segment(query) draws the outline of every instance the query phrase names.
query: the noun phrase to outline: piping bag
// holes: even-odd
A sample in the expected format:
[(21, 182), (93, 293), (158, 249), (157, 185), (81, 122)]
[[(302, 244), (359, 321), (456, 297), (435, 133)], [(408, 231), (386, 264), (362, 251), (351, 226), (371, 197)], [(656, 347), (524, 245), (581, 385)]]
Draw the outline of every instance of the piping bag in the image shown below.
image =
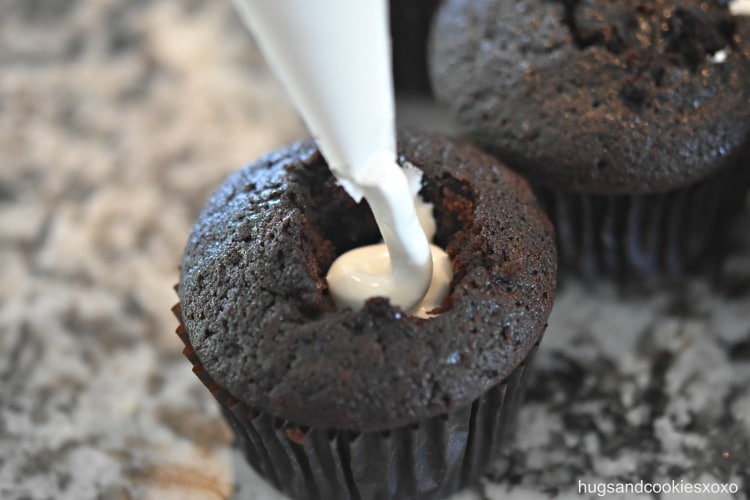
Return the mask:
[(407, 311), (417, 305), (427, 291), (432, 277), (432, 262), (430, 244), (419, 222), (407, 176), (396, 162), (395, 108), (391, 74), (391, 55), (386, 0), (233, 0), (233, 4), (252, 33), (267, 61), (292, 99), (338, 182), (357, 203), (364, 197), (369, 203), (389, 254), (390, 268), (386, 278), (369, 287), (359, 272), (328, 281), (333, 298), (340, 307), (360, 308), (366, 299), (376, 295), (388, 297), (392, 303)]

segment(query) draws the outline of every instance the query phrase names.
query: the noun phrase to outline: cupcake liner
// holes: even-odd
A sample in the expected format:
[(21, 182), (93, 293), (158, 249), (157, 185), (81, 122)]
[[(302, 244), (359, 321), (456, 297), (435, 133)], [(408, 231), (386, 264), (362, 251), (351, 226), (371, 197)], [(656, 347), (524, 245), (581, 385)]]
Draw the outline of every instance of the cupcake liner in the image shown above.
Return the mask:
[(540, 185), (535, 187), (537, 196), (556, 228), (560, 268), (579, 273), (587, 278), (610, 277), (623, 281), (645, 280), (649, 282), (659, 277), (674, 278), (687, 274), (716, 271), (726, 252), (726, 238), (734, 215), (739, 212), (750, 183), (750, 170), (742, 163), (689, 186), (661, 193), (638, 195), (601, 195), (559, 190)]
[[(538, 343), (524, 361), (503, 380), (469, 405), (446, 414), (425, 419), (415, 424), (378, 432), (361, 432), (301, 427), (292, 423), (255, 410), (233, 397), (207, 374), (191, 346), (184, 325), (180, 322), (177, 332), (185, 345), (183, 352), (193, 365), (193, 371), (215, 397), (232, 429), (249, 464), (262, 476), (277, 488), (295, 499), (303, 500), (430, 499), (444, 497), (476, 481), (495, 456), (512, 430), (524, 390), (524, 373), (534, 357)], [(172, 309), (181, 322), (179, 304)]]

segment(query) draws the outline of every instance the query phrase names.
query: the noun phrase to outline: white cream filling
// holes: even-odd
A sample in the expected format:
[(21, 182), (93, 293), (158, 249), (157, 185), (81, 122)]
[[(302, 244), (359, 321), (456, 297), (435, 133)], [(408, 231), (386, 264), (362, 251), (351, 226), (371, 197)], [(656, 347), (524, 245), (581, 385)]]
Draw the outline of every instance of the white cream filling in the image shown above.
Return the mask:
[[(399, 286), (391, 267), (391, 261), (387, 246), (381, 243), (357, 248), (343, 254), (332, 265), (327, 276), (333, 299), (339, 307), (359, 308), (369, 298), (377, 296), (390, 297)], [(430, 245), (432, 262), (432, 277), (426, 294), (407, 312), (411, 315), (422, 318), (429, 318), (433, 316), (430, 312), (440, 307), (448, 292), (448, 286), (452, 277), (452, 265), (446, 252), (436, 245)]]
[[(419, 293), (407, 273), (395, 268), (387, 245), (382, 243), (356, 248), (343, 254), (336, 259), (329, 270), (327, 278), (333, 299), (339, 307), (359, 308), (369, 298), (376, 296), (388, 297), (394, 304), (405, 296), (407, 301)], [(436, 245), (430, 245), (432, 269), (428, 288), (419, 301), (404, 309), (412, 315), (423, 318), (431, 317), (430, 311), (439, 308), (448, 292), (452, 274), (452, 265), (446, 252)], [(409, 203), (413, 205), (419, 220), (421, 232), (431, 241), (434, 236), (436, 227), (432, 211), (432, 205), (424, 202), (418, 194), (421, 186), (421, 172), (411, 164), (407, 164), (404, 169), (410, 188), (410, 196)]]
[[(427, 237), (420, 224), (413, 194), (414, 183), (396, 163), (395, 110), (391, 76), (391, 53), (386, 0), (353, 1), (349, 0), (232, 0), (248, 27), (255, 33), (261, 50), (295, 103), (337, 180), (356, 201), (366, 197), (380, 230), (387, 252), (386, 265), (370, 251), (362, 251), (343, 272), (328, 276), (331, 292), (340, 307), (360, 308), (366, 299), (375, 295), (388, 297), (392, 303), (407, 311), (420, 311), (426, 294), (436, 301), (440, 294), (430, 294), (428, 290), (434, 280), (432, 251)], [(361, 278), (375, 268), (379, 269), (379, 286)], [(445, 268), (440, 257), (438, 267)], [(366, 263), (371, 258), (380, 263)]]

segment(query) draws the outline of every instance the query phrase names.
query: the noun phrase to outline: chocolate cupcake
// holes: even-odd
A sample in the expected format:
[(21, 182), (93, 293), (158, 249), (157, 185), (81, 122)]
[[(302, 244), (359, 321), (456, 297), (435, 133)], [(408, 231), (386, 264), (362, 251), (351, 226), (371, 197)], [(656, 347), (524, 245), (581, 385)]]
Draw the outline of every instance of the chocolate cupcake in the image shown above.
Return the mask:
[(424, 170), (422, 197), (433, 204), (437, 229), (435, 242), (447, 250), (455, 273), (438, 315), (427, 320), (411, 317), (384, 298), (371, 298), (360, 311), (335, 309), (324, 275), (336, 256), (349, 249), (379, 241), (379, 231), (365, 203), (355, 204), (336, 183), (312, 142), (302, 143), (269, 155), (229, 177), (203, 209), (186, 246), (178, 289), (180, 303), (174, 311), (182, 323), (178, 330), (195, 373), (216, 397), (250, 464), (279, 489), (298, 499), (341, 499), (440, 498), (476, 480), (510, 431), (521, 396), (525, 371), (541, 339), (552, 304), (556, 267), (553, 229), (524, 180), (468, 143), (405, 135), (400, 137), (400, 162), (407, 160)]
[(556, 227), (561, 265), (590, 275), (661, 279), (713, 267), (720, 260), (726, 231), (750, 184), (750, 43), (746, 18), (733, 17), (723, 1), (532, 0), (447, 0), (436, 15), (431, 42), (431, 76), (437, 97), (449, 107), (469, 137), (531, 180)]

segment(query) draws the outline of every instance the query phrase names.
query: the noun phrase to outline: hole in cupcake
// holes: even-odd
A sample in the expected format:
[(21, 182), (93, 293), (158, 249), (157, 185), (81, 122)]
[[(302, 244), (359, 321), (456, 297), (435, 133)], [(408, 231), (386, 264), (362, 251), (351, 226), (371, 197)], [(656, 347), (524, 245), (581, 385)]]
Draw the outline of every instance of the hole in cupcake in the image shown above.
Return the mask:
[(370, 210), (365, 202), (355, 203), (343, 189), (337, 185), (327, 166), (321, 158), (313, 163), (296, 169), (294, 173), (300, 180), (294, 187), (300, 192), (293, 194), (287, 194), (287, 198), (297, 206), (311, 224), (311, 230), (316, 230), (327, 244), (333, 248), (315, 248), (317, 253), (323, 253), (322, 260), (327, 262), (326, 269), (336, 256), (358, 246), (377, 243), (380, 239), (380, 234)]
[(423, 177), (423, 186), (420, 193), (425, 201), (433, 204), (433, 214), (436, 225), (435, 244), (447, 250), (451, 244), (463, 240), (466, 236), (465, 232), (473, 225), (473, 214), (475, 199), (474, 193), (468, 184), (446, 174), (438, 178), (427, 175)]
[(560, 0), (564, 4), (565, 12), (561, 21), (568, 29), (575, 45), (581, 51), (593, 46), (599, 46), (614, 54), (636, 54), (641, 63), (649, 64), (658, 60), (679, 66), (696, 67), (707, 62), (707, 57), (726, 47), (733, 47), (736, 27), (725, 2), (704, 2), (699, 6), (681, 5), (677, 2), (657, 7), (639, 2), (632, 3), (623, 1), (594, 3), (577, 0)]
[[(305, 191), (299, 196), (287, 198), (298, 206), (310, 223), (307, 239), (314, 243), (310, 246), (314, 249), (319, 268), (311, 271), (318, 273), (322, 282), (334, 260), (348, 250), (381, 242), (381, 235), (366, 201), (356, 204), (333, 180), (324, 163), (321, 161), (314, 165), (310, 165), (307, 171), (298, 173), (304, 180)], [(437, 178), (424, 173), (420, 195), (424, 201), (431, 204), (436, 227), (433, 243), (450, 254), (449, 247), (453, 244), (466, 244), (466, 229), (472, 225), (473, 220), (474, 194), (467, 184), (447, 174)], [(322, 291), (331, 311), (334, 307), (330, 295)], [(442, 310), (447, 310), (451, 303), (447, 298)], [(307, 312), (314, 314), (319, 307), (315, 305)], [(409, 161), (400, 155), (400, 161)]]
[(716, 19), (711, 17), (710, 12), (688, 7), (677, 7), (671, 14), (667, 22), (668, 28), (664, 35), (664, 42), (667, 51), (677, 54), (691, 66), (696, 66), (704, 62), (708, 56), (716, 52), (731, 43), (734, 29), (733, 22), (727, 17)]
[(596, 162), (596, 168), (599, 170), (601, 170), (605, 169), (608, 165), (607, 161), (603, 159), (598, 159)]

